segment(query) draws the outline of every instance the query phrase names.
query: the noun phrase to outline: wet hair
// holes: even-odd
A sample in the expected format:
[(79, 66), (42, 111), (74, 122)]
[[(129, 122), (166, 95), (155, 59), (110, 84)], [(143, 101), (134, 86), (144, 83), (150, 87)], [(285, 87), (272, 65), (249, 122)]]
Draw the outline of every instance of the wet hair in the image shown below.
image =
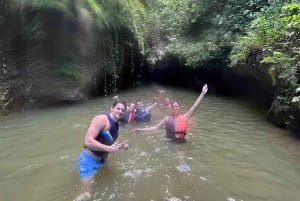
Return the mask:
[(129, 102), (129, 107), (132, 103), (133, 104), (135, 108), (136, 106), (135, 102), (131, 102), (130, 104)]
[(121, 99), (118, 99), (114, 101), (112, 105), (113, 108), (118, 104), (120, 103), (124, 105), (125, 109), (127, 108), (126, 103), (126, 101)]
[(180, 106), (182, 105), (177, 101), (172, 101), (171, 103), (171, 107), (173, 107), (173, 104), (176, 103)]

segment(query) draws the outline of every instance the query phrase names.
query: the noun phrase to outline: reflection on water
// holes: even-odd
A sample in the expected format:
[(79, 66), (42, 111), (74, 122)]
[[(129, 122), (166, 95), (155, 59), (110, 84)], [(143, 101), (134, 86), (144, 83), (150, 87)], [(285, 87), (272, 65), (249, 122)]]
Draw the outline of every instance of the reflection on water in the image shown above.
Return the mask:
[[(207, 95), (189, 123), (189, 129), (186, 143), (175, 143), (166, 139), (162, 130), (146, 134), (138, 134), (130, 131), (136, 125), (121, 125), (119, 140), (129, 139), (130, 150), (109, 155), (109, 164), (98, 172), (95, 178), (94, 191), (91, 200), (110, 200), (157, 201), (161, 200), (174, 201), (213, 200), (242, 201), (278, 201), (294, 201), (299, 199), (300, 179), (300, 158), (299, 143), (295, 140), (286, 135), (285, 131), (276, 128), (265, 121), (264, 114), (240, 101)], [(0, 190), (0, 200), (28, 200), (32, 201), (49, 200), (72, 200), (78, 191), (79, 183), (76, 166), (77, 158), (82, 148), (83, 138), (87, 128), (93, 116), (101, 111), (107, 111), (111, 105), (111, 96), (91, 101), (87, 103), (60, 108), (29, 113), (11, 115), (2, 119), (0, 126)], [(180, 101), (184, 112), (188, 109), (198, 95), (192, 92), (175, 89), (167, 89), (168, 95), (173, 99)], [(145, 94), (155, 94), (155, 88), (140, 88), (120, 94), (129, 102), (141, 97), (146, 102), (152, 99)], [(137, 126), (143, 126), (156, 123), (166, 113), (157, 107), (153, 113), (152, 123)]]

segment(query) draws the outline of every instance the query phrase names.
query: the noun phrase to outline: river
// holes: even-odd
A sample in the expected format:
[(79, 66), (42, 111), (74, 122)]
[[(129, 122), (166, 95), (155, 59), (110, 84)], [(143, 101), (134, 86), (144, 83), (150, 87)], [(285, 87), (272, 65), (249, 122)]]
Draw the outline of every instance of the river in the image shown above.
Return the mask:
[[(144, 124), (120, 125), (119, 140), (129, 140), (129, 150), (109, 155), (109, 163), (96, 174), (93, 196), (91, 200), (150, 201), (252, 201), (295, 201), (300, 199), (300, 145), (297, 140), (289, 136), (286, 131), (276, 128), (265, 120), (264, 111), (244, 101), (225, 97), (221, 97), (208, 94), (204, 99), (190, 121), (187, 139), (186, 143), (174, 143), (166, 139), (163, 130), (141, 134), (133, 133), (131, 128), (153, 125), (166, 114), (160, 107), (155, 108), (152, 114), (152, 121)], [(82, 149), (84, 135), (94, 115), (102, 111), (109, 111), (113, 98), (109, 96), (88, 101), (84, 103), (36, 111), (11, 114), (1, 119), (0, 128), (0, 200), (7, 201), (58, 201), (73, 200), (79, 189), (79, 181), (76, 164), (78, 156)], [(167, 95), (181, 103), (183, 112), (187, 111), (199, 94), (193, 91), (171, 88), (166, 88)], [(158, 86), (153, 86), (129, 90), (119, 94), (129, 102), (139, 98), (146, 102), (150, 102), (153, 94), (157, 93)]]

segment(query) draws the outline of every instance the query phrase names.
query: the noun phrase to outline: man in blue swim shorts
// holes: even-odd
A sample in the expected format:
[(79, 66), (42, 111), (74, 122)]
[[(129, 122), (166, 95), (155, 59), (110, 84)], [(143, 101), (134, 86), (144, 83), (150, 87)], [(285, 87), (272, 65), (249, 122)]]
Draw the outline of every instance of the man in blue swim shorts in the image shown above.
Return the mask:
[(105, 160), (101, 160), (99, 161), (96, 157), (91, 154), (86, 152), (86, 150), (84, 150), (80, 155), (79, 159), (78, 160), (78, 171), (79, 177), (84, 179), (85, 178), (90, 177), (96, 174), (98, 169), (104, 166), (105, 164)]
[(82, 200), (89, 199), (91, 195), (94, 176), (97, 172), (99, 168), (103, 167), (109, 153), (114, 153), (122, 149), (126, 150), (128, 149), (128, 145), (127, 141), (120, 142), (115, 142), (118, 136), (119, 127), (118, 122), (122, 118), (124, 114), (126, 109), (126, 105), (125, 101), (118, 99), (112, 105), (110, 113), (102, 113), (94, 117), (86, 133), (84, 140), (84, 149), (81, 153), (79, 157), (77, 166), (78, 168), (78, 172), (81, 182), (81, 191), (79, 195), (75, 200)]

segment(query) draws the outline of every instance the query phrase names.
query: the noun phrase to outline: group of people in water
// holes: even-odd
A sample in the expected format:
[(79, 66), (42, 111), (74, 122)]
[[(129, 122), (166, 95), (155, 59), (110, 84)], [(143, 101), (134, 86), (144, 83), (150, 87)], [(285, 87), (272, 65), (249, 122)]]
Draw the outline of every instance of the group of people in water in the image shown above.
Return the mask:
[[(143, 122), (147, 122), (151, 120), (151, 114), (152, 110), (158, 105), (162, 105), (161, 106), (166, 109), (170, 109), (171, 107), (171, 103), (169, 98), (164, 98), (163, 95), (166, 92), (163, 90), (159, 90), (160, 95), (159, 97), (155, 96), (153, 97), (152, 102), (153, 103), (148, 103), (146, 107), (143, 102), (139, 99), (135, 102), (131, 102), (127, 107), (127, 109), (124, 115), (119, 121), (122, 123), (132, 123), (137, 122), (135, 123)], [(112, 98), (115, 100), (120, 100), (120, 99), (118, 95)]]
[(94, 179), (94, 175), (97, 173), (98, 169), (104, 166), (109, 153), (114, 153), (121, 150), (127, 150), (129, 146), (127, 141), (117, 142), (119, 127), (119, 122), (125, 123), (142, 122), (146, 122), (151, 120), (151, 112), (155, 106), (159, 104), (169, 111), (170, 114), (166, 116), (155, 125), (149, 127), (137, 128), (132, 129), (133, 132), (141, 132), (154, 131), (165, 126), (166, 137), (172, 140), (180, 142), (184, 141), (187, 133), (187, 125), (188, 121), (191, 117), (204, 97), (208, 90), (206, 83), (202, 89), (202, 91), (190, 109), (186, 113), (182, 114), (181, 111), (180, 103), (176, 101), (172, 101), (168, 98), (164, 98), (164, 102), (161, 102), (161, 97), (165, 94), (165, 90), (159, 90), (160, 96), (158, 97), (153, 97), (153, 102), (149, 105), (145, 107), (141, 99), (131, 103), (127, 106), (125, 101), (118, 96), (115, 96), (110, 112), (100, 113), (93, 118), (85, 135), (84, 140), (83, 150), (80, 154), (78, 161), (78, 171), (81, 182), (81, 187), (82, 193), (74, 200), (84, 200), (90, 196), (92, 188), (91, 187)]

